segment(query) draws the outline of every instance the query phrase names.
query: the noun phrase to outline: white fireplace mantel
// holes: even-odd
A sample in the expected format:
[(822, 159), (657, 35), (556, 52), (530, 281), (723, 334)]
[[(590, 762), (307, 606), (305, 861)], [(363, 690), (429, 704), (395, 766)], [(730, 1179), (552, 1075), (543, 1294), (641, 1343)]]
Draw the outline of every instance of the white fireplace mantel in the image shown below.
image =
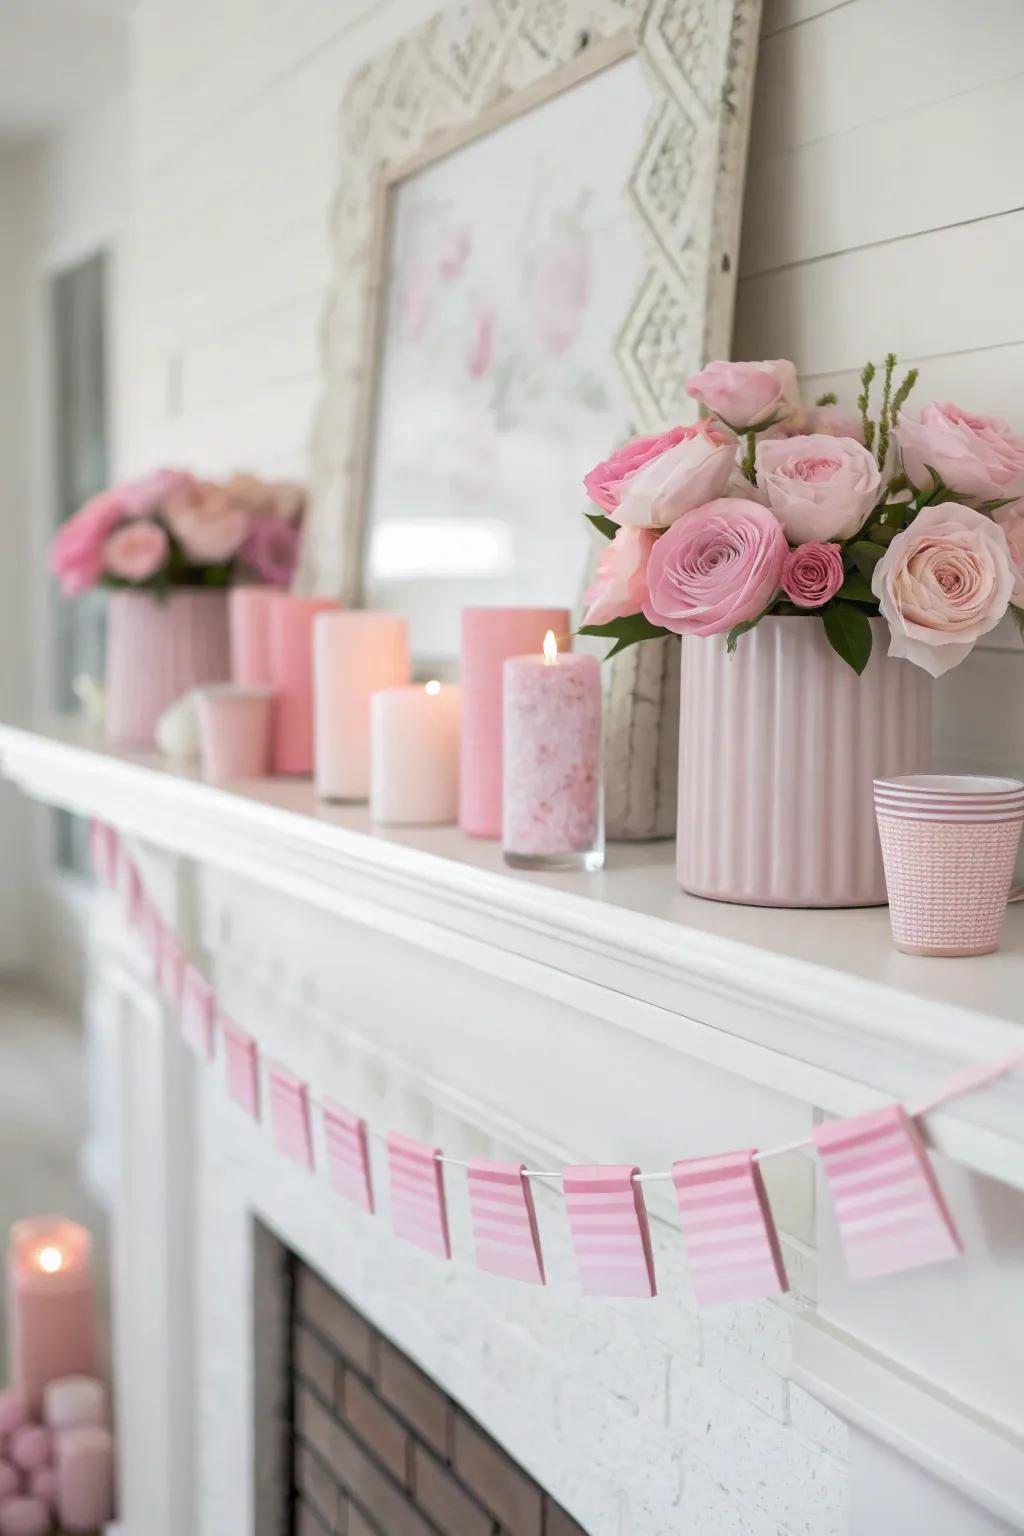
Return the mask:
[[(935, 960), (902, 956), (891, 947), (886, 910), (796, 911), (745, 908), (689, 898), (675, 884), (670, 845), (613, 846), (602, 874), (528, 874), (505, 869), (497, 845), (463, 837), (454, 827), (382, 832), (371, 825), (365, 807), (319, 805), (308, 781), (277, 779), (221, 789), (202, 782), (195, 770), (152, 755), (120, 754), (89, 735), (77, 722), (55, 721), (34, 729), (0, 724), (3, 773), (36, 799), (108, 821), (120, 831), (188, 859), (224, 869), (262, 886), (527, 988), (692, 1057), (836, 1114), (856, 1113), (890, 1099), (923, 1097), (951, 1070), (1002, 1056), (1019, 1045), (1024, 1018), (1024, 907), (1010, 910), (1001, 951), (979, 960)], [(1024, 1189), (1024, 1073), (929, 1117), (931, 1143), (968, 1167)]]

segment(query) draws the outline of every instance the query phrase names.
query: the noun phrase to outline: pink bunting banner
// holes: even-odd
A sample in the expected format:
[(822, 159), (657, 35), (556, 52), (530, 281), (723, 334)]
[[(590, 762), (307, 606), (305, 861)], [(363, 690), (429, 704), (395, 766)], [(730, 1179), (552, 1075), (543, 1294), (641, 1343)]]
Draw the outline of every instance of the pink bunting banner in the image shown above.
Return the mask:
[(946, 1206), (918, 1130), (901, 1104), (894, 1104), (860, 1116), (819, 1126), (813, 1135), (831, 1191), (850, 1279), (864, 1280), (958, 1257), (962, 1244)]
[(162, 959), (164, 924), (159, 912), (151, 900), (145, 897), (141, 908), (140, 917), (143, 945), (150, 962), (152, 980), (159, 982)]
[(568, 1167), (562, 1177), (567, 1213), (584, 1294), (599, 1296), (652, 1297), (657, 1293), (647, 1214), (641, 1189), (635, 1180), (640, 1168), (624, 1165)]
[(472, 1159), (468, 1164), (468, 1194), (473, 1227), (477, 1266), (482, 1270), (533, 1284), (545, 1284), (545, 1277), (532, 1191), (524, 1175), (524, 1164)]
[(259, 1072), (259, 1055), (256, 1043), (247, 1033), (221, 1015), (220, 1026), (225, 1045), (226, 1075), (228, 1095), (249, 1115), (257, 1121), (260, 1117)]
[(269, 1073), (269, 1098), (274, 1144), (279, 1153), (311, 1171), (314, 1165), (312, 1135), (308, 1085), (296, 1078), (283, 1067), (275, 1066)]
[(393, 1229), (398, 1236), (439, 1257), (450, 1259), (451, 1253), (443, 1179), (439, 1150), (392, 1131), (387, 1139)]
[(215, 1049), (215, 1026), (216, 1005), (213, 991), (202, 975), (192, 965), (186, 965), (183, 979), (180, 1019), (183, 1038), (196, 1055), (205, 1060), (212, 1060)]
[(119, 876), (118, 881), (124, 918), (130, 927), (134, 927), (139, 921), (143, 899), (142, 881), (136, 863), (121, 845), (119, 860)]
[(176, 936), (164, 925), (160, 931), (159, 950), (159, 969), (158, 980), (165, 997), (176, 1007), (181, 1007), (186, 962), (184, 951)]
[(89, 836), (90, 860), (97, 879), (107, 886), (113, 886), (117, 877), (117, 864), (119, 840), (115, 831), (103, 822), (94, 819), (90, 822)]
[(366, 1121), (330, 1100), (326, 1100), (323, 1107), (323, 1118), (329, 1177), (333, 1190), (369, 1214), (374, 1211), (374, 1203), (367, 1143)]
[(676, 1161), (672, 1175), (696, 1300), (702, 1305), (758, 1299), (780, 1294), (788, 1289), (779, 1245), (762, 1178), (752, 1150)]

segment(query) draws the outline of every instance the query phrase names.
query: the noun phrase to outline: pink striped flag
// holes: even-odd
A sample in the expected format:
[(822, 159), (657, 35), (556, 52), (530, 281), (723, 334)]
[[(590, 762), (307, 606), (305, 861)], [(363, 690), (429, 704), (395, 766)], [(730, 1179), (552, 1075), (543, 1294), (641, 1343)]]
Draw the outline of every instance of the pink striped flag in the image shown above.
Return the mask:
[(193, 1051), (202, 1059), (209, 1060), (213, 1058), (215, 1046), (214, 1028), (216, 1005), (213, 989), (202, 975), (191, 965), (186, 965), (183, 978), (180, 1020), (183, 1038)]
[(123, 915), (129, 926), (134, 926), (139, 921), (143, 899), (142, 883), (138, 868), (134, 860), (122, 844), (120, 848), (118, 871), (118, 882), (121, 896)]
[(636, 1182), (637, 1167), (626, 1165), (568, 1167), (562, 1175), (568, 1217), (584, 1294), (645, 1298), (657, 1294), (647, 1215), (640, 1186)]
[(309, 1170), (313, 1169), (313, 1150), (308, 1085), (296, 1078), (282, 1066), (274, 1066), (269, 1075), (269, 1098), (274, 1144), (279, 1152)]
[(220, 1015), (219, 1020), (225, 1044), (227, 1088), (229, 1096), (251, 1117), (258, 1120), (260, 1116), (259, 1073), (259, 1052), (255, 1041), (235, 1024)]
[(961, 1240), (946, 1206), (917, 1127), (899, 1103), (857, 1117), (825, 1124), (815, 1129), (814, 1138), (830, 1186), (850, 1277), (855, 1280), (869, 1279), (956, 1257), (962, 1250)]
[(752, 1150), (676, 1161), (672, 1174), (696, 1299), (700, 1306), (762, 1298), (785, 1292), (788, 1288), (777, 1235), (760, 1172)]
[(324, 1130), (330, 1182), (333, 1190), (366, 1212), (373, 1213), (374, 1206), (365, 1120), (332, 1101), (326, 1100), (323, 1109)]
[(166, 998), (177, 1007), (181, 1005), (186, 959), (181, 944), (172, 930), (164, 926), (160, 936), (158, 971), (159, 984)]
[(111, 887), (115, 882), (117, 873), (118, 839), (117, 834), (112, 827), (95, 818), (90, 821), (89, 836), (90, 857), (95, 876), (103, 883)]
[(387, 1138), (393, 1228), (397, 1235), (439, 1257), (450, 1258), (451, 1254), (442, 1171), (439, 1150), (393, 1132)]
[(150, 961), (151, 975), (154, 980), (159, 980), (162, 961), (164, 923), (158, 910), (148, 898), (144, 898), (140, 914), (141, 933), (144, 949)]
[(468, 1164), (468, 1193), (474, 1232), (477, 1266), (484, 1271), (543, 1286), (545, 1278), (532, 1191), (523, 1174), (525, 1164), (475, 1159)]

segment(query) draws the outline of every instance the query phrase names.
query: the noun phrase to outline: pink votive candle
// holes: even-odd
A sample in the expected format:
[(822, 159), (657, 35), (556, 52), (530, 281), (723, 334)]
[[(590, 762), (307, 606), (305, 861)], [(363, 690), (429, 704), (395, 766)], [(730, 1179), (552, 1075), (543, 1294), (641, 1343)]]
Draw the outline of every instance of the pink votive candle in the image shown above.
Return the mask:
[(270, 689), (228, 684), (199, 689), (196, 698), (200, 745), (200, 759), (203, 775), (210, 783), (223, 784), (263, 777), (269, 770), (273, 697)]
[(37, 1217), (16, 1222), (11, 1229), (8, 1251), (9, 1335), (14, 1390), (34, 1416), (41, 1411), (45, 1387), (51, 1380), (70, 1375), (96, 1375), (97, 1367), (95, 1312), (91, 1266), (91, 1239), (86, 1229), (61, 1217)]
[(315, 777), (317, 796), (327, 800), (367, 800), (370, 790), (370, 698), (374, 692), (407, 684), (410, 678), (407, 620), (395, 614), (362, 611), (319, 614), (314, 623)]
[(229, 617), (232, 681), (244, 687), (269, 687), (271, 681), (269, 636), (271, 604), (277, 593), (275, 588), (238, 586), (229, 591)]
[(112, 1436), (107, 1428), (91, 1425), (64, 1430), (56, 1438), (57, 1513), (61, 1524), (69, 1532), (92, 1531), (112, 1518), (114, 1511), (114, 1473)]
[(600, 663), (591, 655), (558, 654), (554, 633), (549, 631), (543, 653), (512, 658), (504, 663), (504, 737), (503, 850), (507, 864), (519, 867), (600, 869), (604, 859), (601, 770), (602, 718)]
[(561, 645), (567, 646), (571, 618), (566, 608), (468, 608), (462, 614), (461, 645), (462, 718), (460, 760), (460, 826), (468, 835), (498, 838), (502, 831), (502, 708), (503, 664), (507, 658), (527, 653), (540, 654), (546, 631), (553, 631)]
[(274, 595), (270, 610), (270, 662), (271, 684), (275, 692), (272, 732), (272, 769), (277, 774), (309, 775), (313, 772), (314, 754), (313, 699), (313, 622), (318, 614), (337, 610), (336, 601), (278, 592)]

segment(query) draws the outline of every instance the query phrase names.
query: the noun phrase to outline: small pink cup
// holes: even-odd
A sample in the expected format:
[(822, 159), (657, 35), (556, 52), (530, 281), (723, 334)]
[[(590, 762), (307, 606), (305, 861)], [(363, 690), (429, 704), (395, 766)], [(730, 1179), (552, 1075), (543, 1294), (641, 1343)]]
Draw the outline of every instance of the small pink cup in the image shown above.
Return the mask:
[(269, 774), (272, 706), (273, 694), (269, 688), (242, 688), (232, 684), (200, 690), (197, 699), (201, 767), (204, 777), (211, 782), (220, 784), (263, 777)]
[(1015, 779), (974, 776), (912, 775), (874, 781), (875, 805), (888, 893), (892, 933), (896, 947), (906, 953), (929, 956), (977, 956), (995, 951), (1000, 940), (1024, 818), (1024, 783)]

